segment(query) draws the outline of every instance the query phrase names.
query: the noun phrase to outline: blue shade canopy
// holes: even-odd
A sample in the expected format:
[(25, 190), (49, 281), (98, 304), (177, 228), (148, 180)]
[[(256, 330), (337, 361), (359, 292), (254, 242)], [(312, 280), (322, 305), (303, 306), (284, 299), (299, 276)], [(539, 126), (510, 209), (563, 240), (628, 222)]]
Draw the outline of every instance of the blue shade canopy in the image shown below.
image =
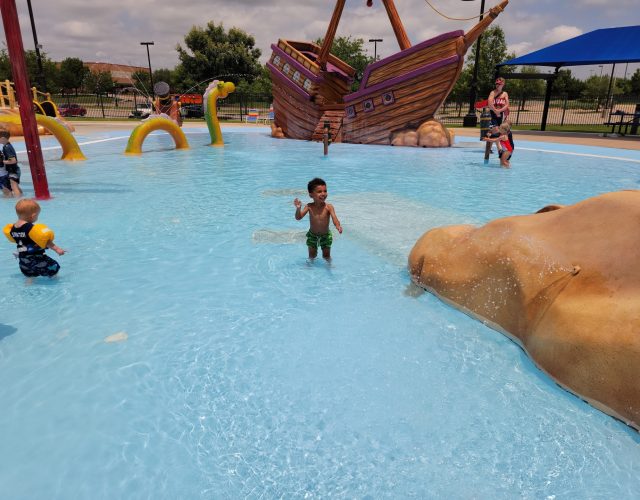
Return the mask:
[(516, 65), (551, 66), (556, 67), (636, 62), (640, 62), (640, 26), (628, 26), (596, 30), (550, 46), (508, 61), (502, 62), (497, 66)]

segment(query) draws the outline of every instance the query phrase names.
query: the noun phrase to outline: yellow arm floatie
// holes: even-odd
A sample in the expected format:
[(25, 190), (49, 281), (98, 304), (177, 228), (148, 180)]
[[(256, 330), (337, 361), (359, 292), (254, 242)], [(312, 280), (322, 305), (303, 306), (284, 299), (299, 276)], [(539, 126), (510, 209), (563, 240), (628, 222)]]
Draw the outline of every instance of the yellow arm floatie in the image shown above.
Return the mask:
[(3, 232), (7, 239), (11, 242), (15, 243), (15, 241), (11, 235), (10, 232), (14, 224), (10, 223), (6, 225), (5, 225), (3, 229)]
[(46, 249), (48, 244), (54, 240), (54, 232), (44, 224), (35, 224), (29, 233), (29, 237), (39, 246), (44, 249)]

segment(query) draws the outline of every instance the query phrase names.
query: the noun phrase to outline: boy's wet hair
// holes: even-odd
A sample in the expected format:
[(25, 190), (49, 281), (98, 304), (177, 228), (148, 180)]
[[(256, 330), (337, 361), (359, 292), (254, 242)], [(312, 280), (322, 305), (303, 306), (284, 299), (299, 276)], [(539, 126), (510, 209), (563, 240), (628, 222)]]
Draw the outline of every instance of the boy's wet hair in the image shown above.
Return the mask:
[(311, 193), (315, 190), (316, 187), (321, 186), (326, 186), (326, 182), (323, 179), (319, 178), (315, 178), (308, 182), (308, 192)]
[(0, 138), (4, 138), (9, 139), (10, 137), (10, 133), (8, 129), (0, 128)]
[[(34, 199), (20, 199), (16, 204), (15, 209), (17, 214), (19, 218), (23, 219), (32, 215), (40, 211), (41, 207)], [(0, 137), (2, 137), (1, 132)]]

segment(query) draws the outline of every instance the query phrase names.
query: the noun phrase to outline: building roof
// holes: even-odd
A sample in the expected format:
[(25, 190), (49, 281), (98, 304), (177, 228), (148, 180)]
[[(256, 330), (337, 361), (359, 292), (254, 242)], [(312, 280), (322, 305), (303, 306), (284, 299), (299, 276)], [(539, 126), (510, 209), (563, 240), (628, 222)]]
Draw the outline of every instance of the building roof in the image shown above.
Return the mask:
[(128, 65), (106, 63), (104, 62), (84, 62), (84, 65), (89, 68), (90, 71), (101, 72), (110, 72), (114, 81), (118, 84), (132, 85), (132, 74), (137, 71), (148, 72), (148, 68)]
[(640, 26), (621, 27), (601, 29), (593, 31), (501, 63), (497, 66), (512, 65), (550, 66), (555, 67), (589, 65), (635, 62), (640, 62)]

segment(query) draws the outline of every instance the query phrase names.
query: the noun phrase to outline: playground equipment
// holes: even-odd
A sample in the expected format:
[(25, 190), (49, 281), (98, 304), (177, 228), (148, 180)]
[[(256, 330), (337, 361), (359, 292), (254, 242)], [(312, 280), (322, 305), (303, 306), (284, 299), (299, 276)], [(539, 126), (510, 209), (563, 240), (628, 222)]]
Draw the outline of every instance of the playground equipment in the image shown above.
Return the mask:
[(215, 80), (205, 90), (203, 103), (204, 107), (204, 112), (211, 139), (211, 146), (223, 146), (224, 142), (222, 136), (221, 130), (217, 115), (217, 98), (226, 98), (228, 94), (235, 91), (235, 85), (231, 82), (226, 82)]
[(329, 121), (331, 135), (334, 142), (392, 145), (397, 134), (417, 130), (422, 124), (431, 120), (453, 87), (462, 69), (466, 52), (488, 26), (507, 6), (509, 0), (504, 0), (492, 9), (468, 32), (454, 31), (411, 45), (397, 11), (393, 0), (382, 0), (398, 42), (400, 51), (366, 66), (359, 90), (352, 93), (351, 86), (356, 70), (330, 52), (346, 0), (337, 0), (322, 46), (313, 43), (281, 39), (272, 46), (272, 55), (267, 65), (271, 75), (275, 114), (274, 135), (281, 134), (289, 138), (305, 140), (322, 140), (325, 122)]
[(169, 133), (174, 140), (177, 149), (188, 149), (189, 145), (184, 133), (175, 121), (171, 119), (165, 114), (161, 115), (153, 115), (145, 120), (133, 130), (131, 134), (125, 150), (126, 154), (142, 154), (142, 145), (147, 135), (153, 131), (159, 130), (163, 130)]
[[(131, 134), (124, 154), (142, 154), (142, 145), (147, 135), (153, 131), (163, 130), (169, 133), (174, 140), (177, 149), (188, 149), (189, 145), (185, 135), (178, 123), (165, 113), (150, 116), (134, 129)], [(235, 90), (235, 85), (231, 82), (225, 82), (214, 80), (206, 89), (203, 100), (205, 115), (211, 139), (211, 146), (223, 146), (224, 144), (217, 115), (217, 99), (227, 97), (227, 95)], [(155, 89), (157, 94), (159, 90), (168, 94), (168, 84), (166, 88)], [(177, 102), (174, 108), (179, 112)]]
[[(6, 80), (0, 83), (0, 122), (4, 127), (8, 129), (12, 136), (16, 136), (23, 135), (22, 123), (18, 118), (17, 122), (14, 118), (19, 116), (19, 109), (17, 105), (15, 93), (12, 82)], [(62, 119), (57, 106), (52, 100), (50, 94), (38, 91), (36, 87), (31, 87), (32, 98), (32, 102), (36, 115), (46, 116), (56, 120), (71, 133), (76, 129), (68, 122)], [(51, 132), (46, 127), (38, 126), (38, 133), (42, 135)]]

